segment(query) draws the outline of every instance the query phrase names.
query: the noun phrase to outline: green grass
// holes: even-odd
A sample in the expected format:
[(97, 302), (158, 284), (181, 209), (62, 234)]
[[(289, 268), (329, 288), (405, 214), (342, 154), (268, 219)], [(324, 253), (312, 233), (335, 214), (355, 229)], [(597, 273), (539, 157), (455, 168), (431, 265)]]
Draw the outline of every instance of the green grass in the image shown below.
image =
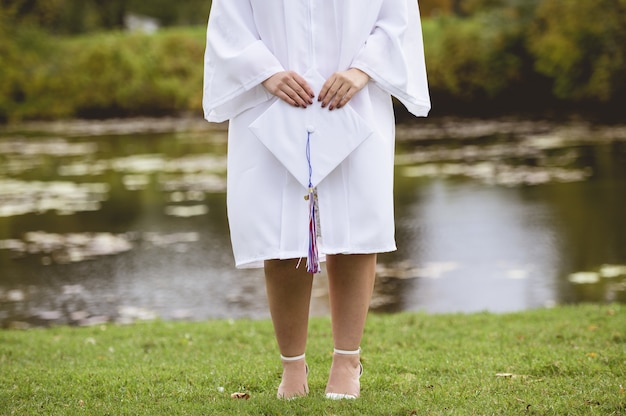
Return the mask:
[[(267, 321), (150, 322), (125, 326), (109, 325), (85, 328), (62, 327), (21, 331), (7, 330), (0, 332), (0, 414), (5, 415), (197, 415), (492, 415), (626, 415), (626, 308), (622, 305), (584, 305), (500, 315), (485, 313), (474, 314), (430, 315), (422, 314), (370, 315), (363, 344), (362, 397), (355, 401), (332, 402), (324, 399), (323, 393), (331, 357), (332, 340), (328, 318), (312, 319), (307, 359), (311, 370), (309, 378), (311, 393), (308, 397), (288, 402), (275, 399), (275, 390), (279, 382), (280, 368), (271, 323)], [(233, 400), (229, 395), (237, 391), (249, 392), (250, 400)]]

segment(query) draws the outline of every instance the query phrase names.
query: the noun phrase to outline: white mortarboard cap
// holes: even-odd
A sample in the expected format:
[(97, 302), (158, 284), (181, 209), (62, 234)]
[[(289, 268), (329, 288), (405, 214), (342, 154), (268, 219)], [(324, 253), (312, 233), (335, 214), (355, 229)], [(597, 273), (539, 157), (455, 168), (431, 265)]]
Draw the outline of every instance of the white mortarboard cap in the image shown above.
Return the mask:
[[(316, 186), (365, 140), (372, 134), (372, 130), (361, 116), (348, 104), (341, 108), (332, 110), (321, 107), (321, 103), (317, 101), (305, 108), (291, 106), (279, 98), (248, 127), (253, 133), (304, 187), (308, 188), (310, 179), (312, 186)], [(315, 70), (310, 70), (303, 76), (317, 96), (326, 80)], [(309, 140), (311, 177), (309, 178), (309, 162), (307, 158), (307, 142)]]

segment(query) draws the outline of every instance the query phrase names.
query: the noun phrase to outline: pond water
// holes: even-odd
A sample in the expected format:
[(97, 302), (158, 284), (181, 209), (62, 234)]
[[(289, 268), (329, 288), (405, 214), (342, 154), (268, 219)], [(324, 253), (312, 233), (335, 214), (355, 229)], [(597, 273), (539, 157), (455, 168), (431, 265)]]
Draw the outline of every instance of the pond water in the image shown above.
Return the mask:
[[(225, 207), (226, 133), (223, 128), (193, 128), (153, 132), (88, 127), (40, 133), (1, 132), (0, 137), (0, 327), (19, 327), (57, 323), (82, 325), (152, 319), (268, 318), (262, 270), (235, 270), (231, 253)], [(429, 312), (513, 311), (576, 302), (626, 302), (626, 129), (620, 127), (602, 129), (531, 123), (490, 123), (471, 121), (399, 126), (396, 168), (396, 215), (398, 252), (381, 255), (372, 310), (386, 312), (423, 310)], [(316, 315), (328, 315), (327, 281), (324, 273), (316, 278), (311, 312)]]

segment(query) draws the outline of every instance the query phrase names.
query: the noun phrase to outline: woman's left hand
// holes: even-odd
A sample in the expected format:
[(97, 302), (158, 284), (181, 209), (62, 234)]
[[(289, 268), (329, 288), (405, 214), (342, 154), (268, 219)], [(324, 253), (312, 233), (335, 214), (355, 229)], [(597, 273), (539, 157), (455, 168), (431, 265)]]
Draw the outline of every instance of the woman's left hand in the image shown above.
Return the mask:
[(343, 107), (359, 91), (364, 88), (370, 79), (369, 75), (357, 68), (351, 68), (347, 70), (336, 72), (327, 79), (319, 93), (318, 100), (322, 102), (322, 107), (329, 106), (329, 110)]

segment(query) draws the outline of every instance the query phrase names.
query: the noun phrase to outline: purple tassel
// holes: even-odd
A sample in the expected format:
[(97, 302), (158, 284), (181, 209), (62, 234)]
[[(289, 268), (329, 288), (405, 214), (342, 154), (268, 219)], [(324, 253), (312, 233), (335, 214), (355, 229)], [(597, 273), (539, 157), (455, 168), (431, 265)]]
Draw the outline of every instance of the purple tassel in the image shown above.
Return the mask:
[(309, 233), (309, 241), (307, 259), (307, 272), (314, 274), (320, 272), (321, 270), (319, 259), (317, 239), (317, 226), (316, 203), (316, 194), (315, 189), (312, 184), (312, 169), (310, 153), (310, 142), (311, 134), (315, 130), (311, 127), (307, 127), (308, 134), (307, 136), (306, 153), (309, 171), (309, 193), (305, 198), (309, 203), (309, 225), (308, 229)]
[(315, 209), (315, 193), (313, 187), (309, 187), (308, 202), (309, 200), (309, 243), (307, 259), (307, 272), (312, 273), (320, 273), (320, 267), (317, 240), (317, 221)]

